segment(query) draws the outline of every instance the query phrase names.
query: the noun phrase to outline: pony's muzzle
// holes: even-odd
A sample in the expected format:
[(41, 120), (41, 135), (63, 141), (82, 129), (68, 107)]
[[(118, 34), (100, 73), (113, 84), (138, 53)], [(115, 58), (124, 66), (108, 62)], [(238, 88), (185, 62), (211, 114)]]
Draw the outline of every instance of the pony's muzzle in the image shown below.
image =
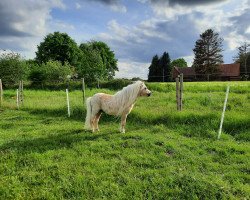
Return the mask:
[(152, 95), (150, 94), (153, 92), (151, 92), (147, 93), (147, 95), (148, 97)]

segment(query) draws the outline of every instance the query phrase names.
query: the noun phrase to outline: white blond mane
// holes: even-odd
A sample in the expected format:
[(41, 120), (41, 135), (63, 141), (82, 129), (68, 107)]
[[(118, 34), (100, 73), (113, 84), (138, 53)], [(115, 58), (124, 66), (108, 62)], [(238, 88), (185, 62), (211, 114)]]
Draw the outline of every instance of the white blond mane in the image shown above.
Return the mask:
[(125, 87), (120, 91), (117, 92), (113, 97), (116, 103), (119, 107), (119, 109), (117, 113), (117, 115), (121, 115), (125, 109), (134, 104), (137, 98), (141, 87), (143, 83), (144, 82), (138, 81), (136, 81), (136, 82)]

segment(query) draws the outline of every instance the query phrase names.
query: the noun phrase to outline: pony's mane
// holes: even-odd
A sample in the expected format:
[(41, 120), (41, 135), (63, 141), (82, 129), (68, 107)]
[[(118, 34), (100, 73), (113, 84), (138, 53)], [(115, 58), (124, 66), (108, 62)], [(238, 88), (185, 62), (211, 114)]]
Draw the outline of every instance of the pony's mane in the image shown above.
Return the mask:
[(140, 81), (136, 81), (136, 82), (125, 87), (121, 90), (116, 93), (113, 97), (116, 103), (119, 107), (119, 109), (117, 115), (121, 115), (125, 109), (134, 104), (138, 96), (141, 86), (144, 83)]

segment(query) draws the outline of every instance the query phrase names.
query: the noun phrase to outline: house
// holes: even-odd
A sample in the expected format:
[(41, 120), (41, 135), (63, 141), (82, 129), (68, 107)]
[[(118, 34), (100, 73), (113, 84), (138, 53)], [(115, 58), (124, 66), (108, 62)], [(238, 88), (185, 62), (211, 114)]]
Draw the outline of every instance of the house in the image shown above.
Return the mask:
[(192, 67), (186, 67), (182, 68), (178, 67), (174, 67), (173, 70), (172, 75), (174, 80), (178, 75), (183, 74), (184, 81), (208, 80), (206, 81), (214, 80), (212, 81), (221, 80), (225, 80), (223, 81), (230, 80), (240, 80), (240, 64), (238, 63), (233, 63), (231, 64), (223, 64), (219, 65), (219, 72), (215, 74), (203, 74), (205, 75), (198, 74), (196, 73), (194, 68)]

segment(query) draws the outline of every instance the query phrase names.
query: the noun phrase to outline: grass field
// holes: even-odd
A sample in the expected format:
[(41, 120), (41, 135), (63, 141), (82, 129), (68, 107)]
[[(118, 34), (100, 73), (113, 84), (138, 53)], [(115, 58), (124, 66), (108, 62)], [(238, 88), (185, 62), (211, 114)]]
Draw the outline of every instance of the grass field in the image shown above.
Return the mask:
[[(45, 91), (25, 90), (24, 106), (17, 111), (15, 101), (15, 90), (4, 91), (4, 102), (0, 112), (0, 199), (129, 199), (249, 199), (250, 193), (250, 82), (232, 82), (228, 83), (215, 82), (211, 83), (184, 83), (184, 109), (181, 113), (176, 111), (175, 95), (175, 87), (173, 83), (168, 84), (152, 83), (147, 86), (154, 92), (151, 97), (138, 99), (135, 108), (129, 116), (127, 121), (126, 134), (118, 133), (119, 119), (111, 116), (103, 115), (100, 121), (100, 132), (94, 134), (83, 130), (85, 111), (82, 101), (82, 91), (70, 91), (70, 98), (72, 109), (72, 116), (67, 118), (66, 96), (64, 91)], [(227, 83), (231, 86), (221, 140), (217, 140), (217, 136)], [(89, 96), (99, 91), (110, 93), (116, 92), (105, 89), (86, 90), (86, 95)]]

